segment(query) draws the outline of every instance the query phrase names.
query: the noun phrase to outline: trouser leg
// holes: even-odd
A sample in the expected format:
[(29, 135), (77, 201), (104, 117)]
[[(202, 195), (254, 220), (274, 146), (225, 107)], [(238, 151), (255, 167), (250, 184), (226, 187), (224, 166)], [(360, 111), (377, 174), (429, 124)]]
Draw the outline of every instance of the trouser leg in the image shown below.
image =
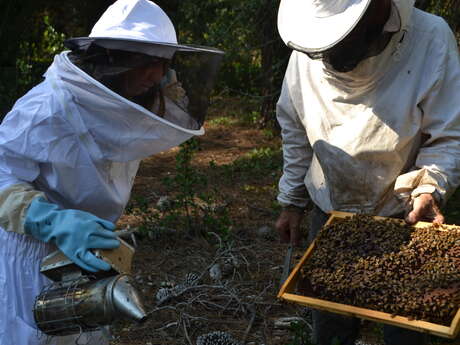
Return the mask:
[[(51, 283), (40, 271), (40, 262), (47, 255), (56, 249), (54, 246), (38, 241), (31, 237), (24, 235), (8, 232), (0, 228), (0, 345), (75, 345), (78, 336), (48, 337), (37, 329), (34, 316), (32, 312), (36, 297)], [(94, 345), (108, 345), (108, 341), (102, 337), (100, 332), (82, 334), (79, 344)]]
[(54, 337), (53, 340), (56, 343), (52, 345), (73, 345), (77, 344), (90, 345), (108, 345), (109, 341), (104, 335), (101, 331), (90, 332), (84, 333), (80, 335), (73, 335), (58, 337)]
[(37, 330), (32, 310), (35, 302), (35, 298), (50, 281), (40, 273), (40, 260), (52, 251), (53, 247), (28, 236), (5, 231), (0, 227), (0, 345), (44, 345), (47, 338)]
[(309, 244), (315, 239), (318, 233), (322, 227), (327, 221), (329, 217), (329, 215), (325, 213), (319, 208), (315, 205), (312, 210), (310, 212), (309, 222), (308, 243)]
[(353, 345), (355, 342), (359, 334), (360, 322), (358, 318), (347, 317), (332, 313), (314, 310), (312, 313), (313, 325), (313, 334), (312, 339), (315, 345)]
[(429, 341), (429, 338), (427, 334), (406, 329), (394, 326), (386, 325), (384, 327), (384, 341), (386, 345), (428, 345)]
[[(347, 317), (332, 313), (316, 310), (312, 310), (313, 330), (313, 342), (317, 345), (353, 345), (358, 336), (359, 332), (360, 322), (357, 318)], [(310, 214), (310, 223), (308, 237), (308, 243), (311, 243), (317, 235), (322, 226), (325, 224), (329, 216), (325, 213), (315, 206)]]

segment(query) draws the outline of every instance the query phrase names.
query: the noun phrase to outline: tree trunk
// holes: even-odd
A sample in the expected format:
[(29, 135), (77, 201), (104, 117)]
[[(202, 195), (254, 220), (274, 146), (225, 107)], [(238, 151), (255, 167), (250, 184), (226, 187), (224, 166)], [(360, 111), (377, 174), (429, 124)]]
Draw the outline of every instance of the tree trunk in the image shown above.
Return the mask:
[(273, 66), (275, 43), (277, 38), (276, 21), (276, 11), (273, 11), (273, 0), (264, 0), (263, 3), (260, 14), (264, 14), (261, 39), (262, 44), (261, 53), (261, 64), (262, 78), (261, 94), (263, 98), (261, 103), (260, 118), (260, 125), (264, 127), (275, 122), (275, 105), (277, 95), (273, 95), (276, 88), (274, 84), (274, 73)]

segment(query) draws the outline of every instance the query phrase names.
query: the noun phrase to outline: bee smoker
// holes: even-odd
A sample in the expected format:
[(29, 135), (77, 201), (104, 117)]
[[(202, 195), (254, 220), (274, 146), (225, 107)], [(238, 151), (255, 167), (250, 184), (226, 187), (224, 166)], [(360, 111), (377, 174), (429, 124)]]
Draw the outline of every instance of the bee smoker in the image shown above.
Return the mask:
[(68, 259), (59, 251), (53, 252), (42, 260), (40, 271), (54, 282), (48, 286), (36, 297), (33, 311), (35, 320), (38, 327), (45, 334), (51, 336), (61, 336), (97, 330), (112, 323), (120, 318), (128, 319), (139, 322), (145, 321), (147, 316), (139, 295), (132, 283), (132, 279), (129, 275), (134, 249), (124, 241), (120, 239), (121, 244), (119, 248), (111, 250), (98, 250), (93, 252), (97, 257), (110, 263), (112, 267), (110, 271), (89, 272), (81, 268)]

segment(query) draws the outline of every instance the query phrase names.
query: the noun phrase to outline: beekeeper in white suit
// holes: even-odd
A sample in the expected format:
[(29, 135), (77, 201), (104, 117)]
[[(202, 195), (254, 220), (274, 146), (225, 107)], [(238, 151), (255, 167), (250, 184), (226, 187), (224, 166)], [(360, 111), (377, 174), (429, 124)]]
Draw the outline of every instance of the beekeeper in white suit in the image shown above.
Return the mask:
[[(202, 127), (209, 94), (223, 52), (210, 48), (178, 45), (174, 27), (167, 15), (155, 3), (145, 0), (119, 0), (110, 6), (95, 25), (89, 37), (74, 38), (64, 42), (71, 50), (57, 55), (45, 75), (45, 80), (17, 101), (0, 126), (0, 345), (30, 345), (41, 344), (48, 340), (37, 329), (32, 312), (35, 297), (49, 281), (39, 273), (40, 260), (57, 247), (69, 258), (87, 271), (109, 270), (109, 264), (95, 257), (90, 250), (94, 248), (116, 248), (119, 242), (113, 230), (127, 203), (140, 160), (151, 155), (178, 145), (195, 135), (202, 135), (204, 131)], [(65, 343), (58, 336), (51, 343)], [(92, 343), (101, 344), (104, 340), (94, 338)]]
[[(460, 65), (457, 45), (454, 36), (443, 19), (414, 8), (414, 0), (281, 0), (278, 16), (278, 28), (283, 41), (293, 50), (285, 76), (280, 98), (277, 105), (277, 117), (282, 129), (284, 164), (283, 174), (280, 180), (278, 200), (284, 208), (276, 224), (282, 240), (298, 244), (300, 240), (299, 226), (309, 199), (313, 204), (308, 240), (313, 239), (326, 220), (328, 211), (335, 210), (386, 216), (405, 217), (409, 224), (422, 219), (441, 223), (445, 220), (440, 209), (459, 184), (460, 170)], [(356, 319), (346, 318), (316, 311), (313, 315), (315, 343), (321, 345), (330, 345), (335, 337), (343, 344), (355, 344), (359, 323)], [(422, 334), (392, 327), (384, 327), (386, 345), (424, 345), (427, 340)]]

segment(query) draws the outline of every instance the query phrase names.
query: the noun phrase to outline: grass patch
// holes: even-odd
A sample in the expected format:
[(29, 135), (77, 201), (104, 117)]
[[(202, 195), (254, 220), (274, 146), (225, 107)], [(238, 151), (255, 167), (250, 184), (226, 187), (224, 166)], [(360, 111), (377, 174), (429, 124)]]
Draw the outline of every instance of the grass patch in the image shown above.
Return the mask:
[(238, 119), (234, 117), (230, 116), (223, 116), (219, 117), (213, 118), (208, 121), (207, 120), (207, 124), (215, 126), (230, 126), (235, 125), (238, 123)]
[(248, 178), (252, 177), (257, 178), (268, 176), (272, 176), (274, 179), (278, 179), (281, 173), (283, 161), (281, 148), (263, 147), (265, 148), (256, 148), (247, 153), (230, 164), (224, 165), (222, 167), (224, 175), (228, 178)]

